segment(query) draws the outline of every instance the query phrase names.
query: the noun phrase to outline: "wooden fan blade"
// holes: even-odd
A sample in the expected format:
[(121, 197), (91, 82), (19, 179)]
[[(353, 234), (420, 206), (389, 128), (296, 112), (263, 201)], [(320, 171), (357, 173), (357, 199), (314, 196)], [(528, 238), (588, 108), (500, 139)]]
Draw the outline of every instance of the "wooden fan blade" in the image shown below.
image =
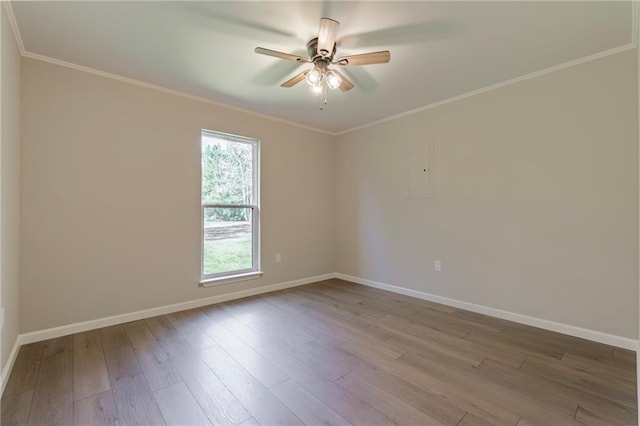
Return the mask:
[(390, 61), (390, 51), (381, 51), (379, 52), (375, 52), (344, 57), (338, 59), (333, 63), (343, 66), (354, 66), (374, 64), (382, 63), (386, 63)]
[(304, 80), (304, 79), (309, 71), (310, 70), (306, 70), (296, 75), (290, 79), (281, 84), (281, 87), (285, 87), (288, 88), (293, 86)]
[(258, 47), (256, 47), (254, 51), (259, 54), (276, 57), (282, 59), (300, 62), (308, 62), (310, 61), (306, 58), (295, 55)]
[(347, 91), (353, 88), (354, 84), (345, 77), (345, 75), (334, 69), (332, 71), (337, 74), (341, 78), (341, 82), (340, 87), (341, 91)]
[(451, 37), (456, 30), (452, 22), (439, 20), (432, 20), (426, 22), (389, 28), (380, 29), (364, 33), (342, 36), (340, 39), (340, 48), (355, 49), (363, 49), (372, 47), (402, 45), (403, 46), (414, 43), (419, 43), (428, 41), (433, 42), (445, 39)]
[(330, 56), (333, 52), (337, 36), (338, 30), (340, 24), (336, 21), (328, 18), (321, 18), (320, 25), (320, 29), (318, 39), (318, 46), (317, 51), (323, 56)]

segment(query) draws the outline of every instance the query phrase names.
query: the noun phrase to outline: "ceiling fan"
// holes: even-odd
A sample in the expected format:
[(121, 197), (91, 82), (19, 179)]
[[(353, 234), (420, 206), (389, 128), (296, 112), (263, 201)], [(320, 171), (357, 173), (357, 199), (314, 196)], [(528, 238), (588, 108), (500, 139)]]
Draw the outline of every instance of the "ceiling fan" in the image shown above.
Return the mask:
[(293, 61), (301, 63), (313, 63), (313, 68), (303, 71), (281, 84), (282, 87), (290, 88), (305, 79), (312, 93), (322, 94), (322, 110), (327, 101), (327, 89), (333, 90), (339, 88), (343, 91), (351, 90), (354, 86), (339, 70), (330, 67), (331, 65), (344, 66), (356, 66), (390, 62), (390, 51), (381, 51), (342, 57), (333, 60), (336, 53), (336, 40), (339, 26), (339, 22), (328, 18), (320, 18), (320, 28), (318, 37), (312, 38), (307, 44), (308, 58), (259, 47), (255, 48), (256, 53)]

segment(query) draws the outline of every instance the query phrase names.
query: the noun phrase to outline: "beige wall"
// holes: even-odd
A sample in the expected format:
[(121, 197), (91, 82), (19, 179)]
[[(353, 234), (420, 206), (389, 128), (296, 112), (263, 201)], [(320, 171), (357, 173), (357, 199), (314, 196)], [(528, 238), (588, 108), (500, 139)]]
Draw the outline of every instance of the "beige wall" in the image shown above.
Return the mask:
[(5, 321), (0, 342), (0, 369), (4, 368), (19, 332), (19, 290), (19, 237), (20, 215), (19, 154), (20, 124), (20, 69), (21, 59), (4, 7), (0, 6), (1, 48), (0, 95), (1, 99), (0, 112), (0, 273), (0, 304), (5, 310)]
[[(22, 179), (22, 332), (26, 332), (186, 301), (259, 286), (334, 272), (333, 241), (334, 218), (333, 209), (335, 147), (331, 136), (125, 83), (25, 58), (22, 79), (23, 100)], [(264, 278), (209, 288), (198, 288), (200, 268), (199, 141), (201, 127), (261, 139), (262, 246)], [(282, 253), (282, 264), (274, 264), (275, 252)]]
[[(337, 222), (336, 255), (338, 272), (522, 314), (636, 339), (638, 335), (638, 140), (637, 63), (634, 49), (340, 136), (337, 145)], [(405, 201), (407, 156), (413, 145), (432, 140), (435, 144), (435, 199), (431, 202), (411, 202)], [(433, 261), (442, 260), (442, 272), (434, 272)]]
[[(336, 271), (531, 316), (633, 338), (638, 337), (638, 222), (637, 67), (635, 51), (628, 51), (334, 138), (288, 125), (29, 59), (23, 59), (22, 84), (22, 333)], [(263, 279), (205, 289), (196, 287), (199, 276), (198, 137), (203, 127), (262, 139)], [(435, 200), (428, 202), (405, 201), (407, 150), (423, 141), (435, 141)], [(435, 258), (443, 261), (443, 272), (432, 272)], [(273, 262), (275, 252), (284, 254), (281, 265)]]

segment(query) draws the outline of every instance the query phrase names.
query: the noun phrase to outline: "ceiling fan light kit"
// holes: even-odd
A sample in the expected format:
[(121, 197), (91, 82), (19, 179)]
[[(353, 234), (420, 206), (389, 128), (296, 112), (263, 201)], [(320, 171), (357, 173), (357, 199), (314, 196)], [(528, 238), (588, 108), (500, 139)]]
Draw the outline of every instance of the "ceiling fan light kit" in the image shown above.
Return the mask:
[(325, 73), (324, 80), (325, 80), (328, 87), (333, 90), (338, 88), (342, 82), (342, 80), (340, 76), (333, 70), (330, 70)]
[(305, 80), (311, 86), (316, 86), (320, 84), (322, 82), (323, 78), (323, 72), (315, 66), (313, 69), (308, 72), (307, 72)]
[(334, 90), (340, 87), (342, 79), (336, 71), (328, 68), (328, 61), (324, 60), (317, 60), (314, 64), (314, 68), (306, 72), (305, 80), (307, 83), (311, 92), (315, 94), (321, 94), (322, 96), (320, 109), (323, 110), (327, 102), (327, 89)]
[(327, 91), (339, 88), (343, 91), (347, 91), (355, 87), (345, 76), (336, 69), (330, 67), (330, 65), (345, 66), (356, 66), (390, 62), (390, 51), (375, 52), (343, 57), (333, 60), (336, 52), (339, 22), (328, 18), (321, 18), (319, 36), (311, 39), (307, 44), (308, 59), (295, 55), (258, 47), (254, 49), (256, 53), (293, 61), (301, 63), (313, 63), (313, 69), (303, 71), (281, 84), (281, 87), (290, 88), (305, 79), (312, 94), (322, 94), (321, 111), (327, 103)]
[(322, 94), (323, 90), (323, 89), (322, 85), (313, 85), (308, 87), (313, 94)]

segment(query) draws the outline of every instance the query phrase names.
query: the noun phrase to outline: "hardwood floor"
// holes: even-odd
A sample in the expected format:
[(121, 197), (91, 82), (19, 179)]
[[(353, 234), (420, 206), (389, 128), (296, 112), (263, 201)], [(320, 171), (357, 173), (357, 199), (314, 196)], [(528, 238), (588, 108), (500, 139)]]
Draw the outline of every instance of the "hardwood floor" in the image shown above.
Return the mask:
[(636, 353), (342, 281), (330, 280), (293, 289), (119, 325), (22, 346), (2, 399), (2, 425), (27, 424), (75, 425), (336, 424), (389, 425), (500, 425), (637, 424)]

